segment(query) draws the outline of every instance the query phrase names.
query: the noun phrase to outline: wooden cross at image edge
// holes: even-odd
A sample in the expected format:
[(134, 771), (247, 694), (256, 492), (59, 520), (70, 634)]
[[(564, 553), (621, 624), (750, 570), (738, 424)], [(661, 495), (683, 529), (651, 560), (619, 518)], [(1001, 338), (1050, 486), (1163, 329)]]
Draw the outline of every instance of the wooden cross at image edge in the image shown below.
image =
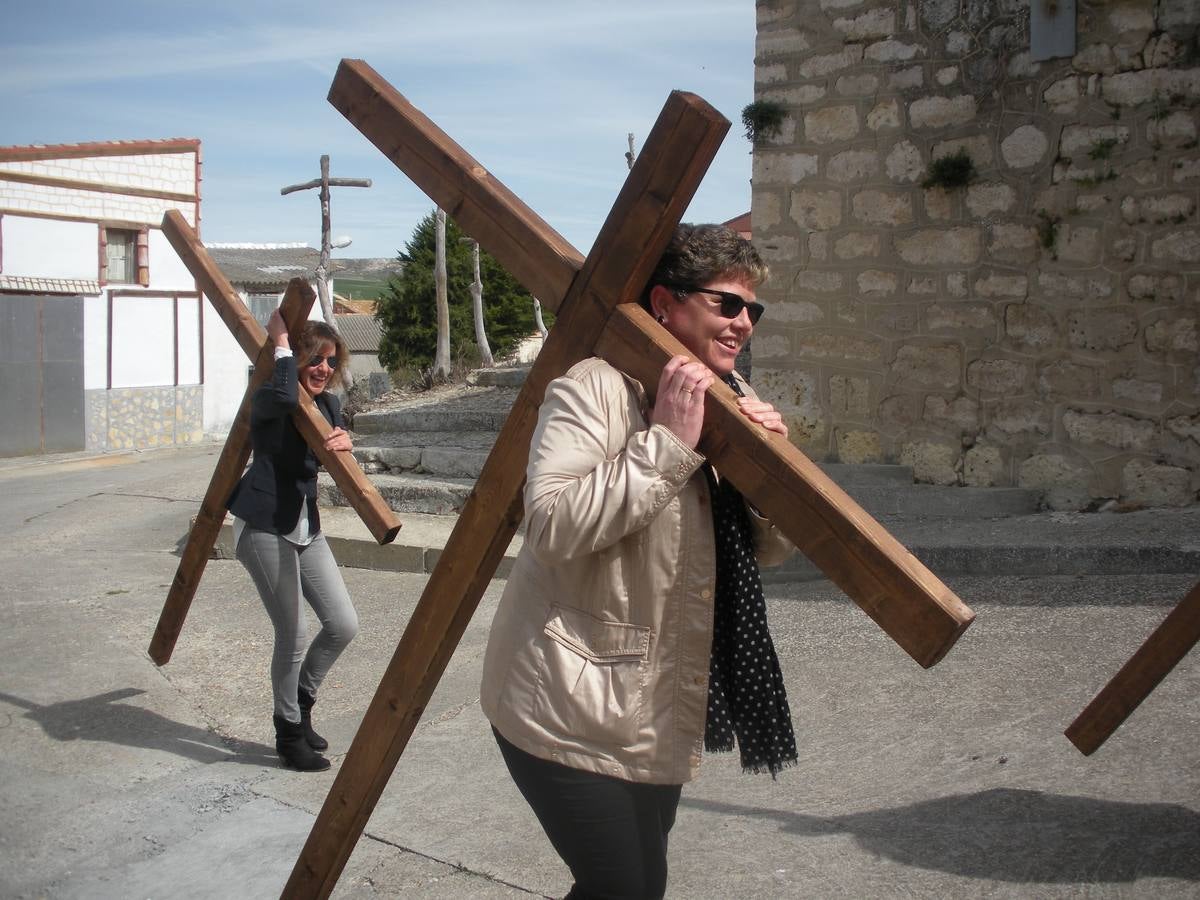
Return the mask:
[[(169, 660), (226, 516), (225, 504), (244, 469), (250, 454), (250, 415), (252, 399), (257, 389), (270, 378), (274, 368), (273, 347), (266, 333), (206, 251), (195, 232), (176, 209), (166, 213), (161, 224), (165, 235), (248, 357), (254, 361), (255, 368), (196, 517), (148, 650), (156, 665), (165, 665)], [(392, 542), (402, 525), (357, 464), (351, 451), (329, 452), (322, 444), (331, 428), (305, 390), (299, 390), (300, 407), (291, 414), (298, 430), (380, 544)], [(294, 332), (307, 320), (315, 295), (305, 279), (295, 278), (289, 283), (280, 311), (289, 330)]]
[[(284, 890), (284, 897), (328, 897), (521, 520), (525, 464), (541, 398), (548, 383), (582, 358), (596, 354), (641, 381), (652, 397), (664, 362), (685, 349), (634, 302), (663, 252), (730, 124), (698, 96), (672, 92), (586, 259), (361, 60), (342, 60), (328, 100), (418, 186), (559, 317), (526, 380), (384, 674)], [(970, 624), (975, 614), (789, 441), (752, 424), (739, 412), (732, 389), (716, 383), (707, 396), (701, 452), (923, 667), (937, 663)]]

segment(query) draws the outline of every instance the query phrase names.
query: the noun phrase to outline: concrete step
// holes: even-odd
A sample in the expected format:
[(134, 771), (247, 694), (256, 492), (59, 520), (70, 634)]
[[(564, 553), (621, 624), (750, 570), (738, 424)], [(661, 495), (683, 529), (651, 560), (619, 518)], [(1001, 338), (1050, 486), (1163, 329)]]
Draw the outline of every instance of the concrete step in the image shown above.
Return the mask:
[[(474, 485), (474, 479), (442, 477), (410, 473), (401, 475), (377, 474), (369, 477), (388, 506), (398, 513), (413, 513), (443, 516), (454, 516), (461, 510)], [(329, 475), (323, 472), (318, 476), (318, 502), (324, 507), (348, 507), (345, 497)]]
[(449, 399), (436, 396), (425, 402), (419, 400), (399, 408), (381, 409), (356, 413), (351, 429), (357, 435), (376, 435), (390, 433), (470, 431), (500, 431), (519, 391), (510, 387), (461, 388)]
[(519, 387), (525, 382), (530, 366), (499, 366), (491, 368), (480, 368), (468, 374), (466, 380), (469, 385), (500, 387)]
[(367, 436), (364, 441), (356, 443), (353, 453), (366, 474), (400, 474), (412, 472), (460, 478), (477, 478), (498, 435), (491, 431), (452, 431), (448, 432), (421, 432), (391, 433)]

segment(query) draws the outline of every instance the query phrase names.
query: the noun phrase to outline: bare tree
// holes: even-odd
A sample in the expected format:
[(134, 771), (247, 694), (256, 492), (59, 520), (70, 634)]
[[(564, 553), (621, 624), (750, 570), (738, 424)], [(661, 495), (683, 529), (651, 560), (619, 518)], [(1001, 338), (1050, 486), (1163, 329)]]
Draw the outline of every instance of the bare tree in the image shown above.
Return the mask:
[(548, 330), (544, 323), (541, 311), (541, 302), (535, 297), (533, 300), (535, 322), (537, 329), (544, 340), (548, 334)]
[[(343, 186), (371, 187), (371, 179), (329, 178), (330, 157), (323, 154), (320, 158), (320, 178), (305, 183), (288, 186), (281, 189), (281, 195), (303, 190), (318, 188), (321, 208), (321, 247), (319, 261), (316, 271), (318, 296), (324, 321), (338, 333), (328, 279), (331, 249), (330, 186)], [(354, 384), (348, 361), (345, 361), (344, 382), (348, 390)]]
[(474, 280), (470, 286), (475, 336), (481, 359), (481, 365), (485, 367), (494, 367), (494, 361), (486, 335), (483, 313), (482, 296), (482, 284), (480, 270), (480, 244), (472, 238), (467, 237), (461, 239), (463, 243), (471, 244), (472, 250)]
[(634, 133), (628, 133), (627, 136), (628, 145), (629, 149), (625, 154), (626, 161), (629, 169), (632, 170), (634, 164), (635, 158), (634, 137)]
[(436, 211), (435, 224), (435, 281), (437, 324), (437, 343), (432, 377), (444, 379), (449, 377), (451, 368), (450, 357), (450, 328), (448, 298), (446, 260), (446, 215), (444, 210), (439, 207)]

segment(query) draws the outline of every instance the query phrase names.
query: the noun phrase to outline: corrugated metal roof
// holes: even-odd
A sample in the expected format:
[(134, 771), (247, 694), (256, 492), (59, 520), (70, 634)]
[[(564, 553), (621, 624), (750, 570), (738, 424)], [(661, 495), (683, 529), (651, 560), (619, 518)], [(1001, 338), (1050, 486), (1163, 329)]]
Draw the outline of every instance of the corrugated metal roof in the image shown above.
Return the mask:
[(284, 289), (288, 281), (295, 277), (313, 279), (320, 259), (320, 250), (305, 246), (238, 246), (216, 245), (205, 249), (232, 285), (260, 288)]
[(337, 327), (347, 345), (350, 352), (377, 352), (382, 335), (382, 324), (371, 315), (355, 314), (343, 314), (334, 316)]

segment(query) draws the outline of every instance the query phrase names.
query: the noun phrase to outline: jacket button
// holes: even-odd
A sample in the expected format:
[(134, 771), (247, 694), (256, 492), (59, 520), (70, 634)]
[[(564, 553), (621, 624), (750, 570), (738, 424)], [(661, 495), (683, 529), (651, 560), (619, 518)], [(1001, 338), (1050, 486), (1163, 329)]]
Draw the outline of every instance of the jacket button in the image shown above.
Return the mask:
[(712, 597), (712, 591), (706, 588), (701, 591), (700, 595), (702, 599), (708, 599)]
[(703, 676), (695, 676), (693, 680), (695, 685), (700, 686), (704, 685), (706, 682), (706, 678)]

